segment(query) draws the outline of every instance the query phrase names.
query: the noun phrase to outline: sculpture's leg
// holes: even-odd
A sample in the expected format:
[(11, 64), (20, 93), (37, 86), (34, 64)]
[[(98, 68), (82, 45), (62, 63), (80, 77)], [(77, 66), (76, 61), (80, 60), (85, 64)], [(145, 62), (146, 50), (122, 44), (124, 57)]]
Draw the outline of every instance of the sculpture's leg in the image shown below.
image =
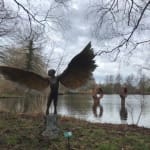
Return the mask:
[(58, 96), (55, 96), (54, 101), (54, 114), (57, 114), (57, 104)]
[(47, 103), (46, 114), (47, 116), (49, 113), (49, 108), (51, 104), (52, 100), (52, 96), (50, 95), (49, 95)]

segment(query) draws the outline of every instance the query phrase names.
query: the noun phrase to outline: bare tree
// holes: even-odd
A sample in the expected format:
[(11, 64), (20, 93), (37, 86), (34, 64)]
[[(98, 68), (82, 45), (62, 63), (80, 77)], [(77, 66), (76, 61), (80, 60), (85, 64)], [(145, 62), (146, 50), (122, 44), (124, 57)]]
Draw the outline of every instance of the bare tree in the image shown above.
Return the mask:
[(4, 54), (3, 49), (4, 41), (3, 39), (7, 36), (13, 33), (14, 31), (14, 29), (17, 24), (18, 18), (19, 18), (18, 14), (14, 11), (13, 10), (11, 7), (6, 6), (4, 0), (0, 0), (0, 42), (1, 40), (0, 45), (0, 61), (4, 58)]
[(119, 92), (121, 88), (121, 84), (123, 79), (121, 75), (122, 74), (117, 74), (116, 79), (115, 77), (115, 82), (114, 89), (116, 93), (120, 93)]
[(150, 43), (150, 39), (149, 34), (150, 30), (149, 26), (150, 10), (150, 0), (144, 0), (146, 1), (140, 0), (105, 0), (107, 1), (101, 0), (94, 0), (96, 1), (92, 1), (92, 3), (89, 9), (89, 19), (92, 15), (92, 18), (94, 18), (93, 25), (96, 37), (101, 40), (107, 40), (107, 42), (110, 42), (109, 49), (102, 49), (97, 52), (97, 55), (102, 55), (100, 54), (106, 53), (115, 52), (115, 58), (119, 55), (122, 50), (127, 53), (131, 54), (135, 50), (142, 45)]
[(144, 71), (149, 72), (150, 70), (150, 64), (149, 60), (150, 56), (150, 51), (148, 54), (147, 52), (147, 57), (144, 57), (146, 58), (142, 61), (144, 61), (143, 64), (136, 64), (135, 67), (137, 67), (139, 71), (139, 73)]
[(41, 4), (41, 1), (37, 1), (35, 4), (34, 2), (30, 0), (26, 0), (23, 2), (21, 2), (17, 0), (11, 0), (13, 1), (15, 6), (17, 6), (17, 10), (18, 14), (22, 14), (23, 11), (23, 15), (20, 16), (24, 19), (27, 19), (30, 27), (32, 31), (32, 26), (33, 24), (37, 24), (43, 26), (43, 28), (47, 27), (51, 30), (58, 30), (58, 28), (63, 28), (64, 26), (65, 19), (64, 8), (68, 7), (66, 6), (67, 2), (66, 0), (56, 1), (51, 0), (49, 1), (43, 1)]
[(13, 11), (13, 9), (7, 6), (5, 6), (4, 0), (0, 0), (0, 38), (3, 36), (7, 35), (11, 32), (12, 32), (16, 24), (17, 24), (17, 20), (18, 14)]
[[(35, 36), (39, 37), (41, 33), (37, 33), (35, 34), (35, 26), (41, 27), (40, 28), (40, 30), (46, 35), (49, 42), (54, 40), (49, 36), (53, 34), (59, 30), (59, 31), (63, 29), (67, 26), (66, 23), (66, 18), (65, 13), (67, 6), (67, 4), (69, 0), (60, 0), (56, 1), (50, 0), (46, 0), (41, 3), (42, 2), (37, 0), (35, 4), (32, 0), (18, 1), (20, 0), (12, 0), (8, 1), (6, 0), (1, 0), (0, 5), (0, 31), (0, 35), (4, 34), (10, 37), (15, 39), (17, 36), (17, 40), (22, 42), (23, 45), (23, 41), (27, 46), (27, 41), (31, 40), (30, 42), (33, 40), (31, 39), (35, 40), (36, 38)], [(3, 41), (0, 46), (3, 50), (1, 50), (0, 51), (0, 60), (1, 62), (4, 57), (6, 58), (4, 53), (3, 51), (6, 46)], [(15, 26), (10, 26), (12, 23), (12, 19), (14, 19), (15, 23), (13, 24)], [(8, 43), (8, 39), (5, 38), (1, 39)], [(12, 9), (8, 8), (11, 2)], [(16, 20), (15, 16), (19, 17), (17, 19), (19, 20)], [(6, 24), (6, 20), (10, 21)], [(9, 31), (13, 31), (11, 35)], [(25, 33), (21, 31), (26, 30)], [(16, 16), (13, 15), (14, 11)], [(9, 27), (8, 30), (6, 25)], [(23, 36), (20, 34), (24, 34)], [(46, 37), (42, 38), (45, 39), (45, 38)], [(47, 34), (50, 33), (52, 34)]]
[(135, 82), (136, 84), (136, 80), (134, 75), (132, 74), (130, 75), (128, 75), (125, 79), (126, 86), (128, 89), (128, 93), (130, 94), (131, 93), (135, 93), (135, 89), (133, 85), (134, 85)]
[(14, 44), (9, 46), (8, 48), (4, 49), (5, 54), (3, 59), (3, 63), (9, 65), (9, 66), (13, 66), (25, 69), (31, 71), (37, 72), (38, 73), (42, 73), (46, 71), (46, 65), (45, 61), (46, 57), (44, 57), (42, 53), (44, 45), (46, 41), (43, 34), (44, 34), (43, 29), (42, 31), (40, 27), (34, 26), (36, 27), (32, 28), (32, 33), (31, 33), (29, 28), (25, 27), (19, 30), (18, 31), (13, 37), (13, 42)]

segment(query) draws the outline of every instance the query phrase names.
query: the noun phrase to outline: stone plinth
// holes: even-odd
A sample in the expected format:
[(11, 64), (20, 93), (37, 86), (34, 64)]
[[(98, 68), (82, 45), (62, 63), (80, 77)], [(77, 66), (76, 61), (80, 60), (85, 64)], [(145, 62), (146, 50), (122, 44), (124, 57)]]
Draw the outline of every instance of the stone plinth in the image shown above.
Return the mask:
[(49, 137), (47, 138), (53, 139), (57, 138), (59, 136), (60, 130), (58, 127), (57, 119), (57, 115), (51, 114), (52, 115), (47, 115), (46, 118), (46, 128), (43, 132), (42, 135), (45, 137)]

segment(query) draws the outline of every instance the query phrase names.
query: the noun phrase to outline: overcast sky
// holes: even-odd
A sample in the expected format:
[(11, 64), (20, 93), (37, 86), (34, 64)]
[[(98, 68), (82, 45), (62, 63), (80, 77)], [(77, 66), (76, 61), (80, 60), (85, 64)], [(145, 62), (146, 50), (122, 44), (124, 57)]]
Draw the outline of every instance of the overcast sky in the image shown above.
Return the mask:
[[(95, 21), (95, 17), (94, 16), (90, 17), (88, 16), (89, 6), (94, 3), (95, 0), (92, 1), (88, 0), (72, 0), (71, 2), (67, 4), (69, 6), (62, 10), (59, 8), (60, 9), (54, 12), (60, 14), (65, 18), (64, 25), (65, 29), (60, 29), (54, 32), (53, 33), (51, 29), (47, 30), (47, 34), (48, 38), (52, 41), (54, 41), (54, 50), (53, 57), (56, 57), (64, 55), (63, 66), (62, 70), (63, 70), (72, 58), (84, 48), (89, 41), (91, 41), (95, 52), (102, 49), (107, 50), (111, 49), (115, 44), (117, 40), (118, 39), (112, 40), (109, 44), (107, 39), (111, 34), (111, 29), (107, 24), (101, 32), (101, 37), (99, 40), (92, 34)], [(125, 53), (120, 53), (120, 57), (115, 62), (111, 61), (113, 57), (114, 56), (109, 55), (109, 56), (104, 55), (98, 56), (95, 59), (98, 66), (94, 73), (95, 78), (98, 83), (102, 83), (107, 75), (115, 75), (119, 73), (125, 77), (126, 76), (132, 74), (137, 75), (137, 64), (139, 65), (144, 63), (145, 57), (146, 56), (150, 55), (149, 51), (143, 51), (143, 47), (138, 47), (139, 51), (135, 53), (130, 58), (129, 55), (125, 57)], [(41, 5), (43, 5), (44, 10), (47, 4), (46, 1), (42, 1)], [(33, 0), (33, 5), (35, 6), (39, 4), (34, 2)], [(150, 34), (145, 34), (145, 37), (149, 37)], [(24, 1), (22, 0), (18, 0), (19, 2), (24, 3)], [(51, 50), (47, 47), (46, 50), (48, 52)], [(56, 67), (57, 63), (53, 66), (52, 64), (52, 67)], [(149, 75), (149, 71), (145, 71), (147, 72), (145, 73)], [(56, 1), (60, 1), (62, 0), (58, 0)], [(138, 36), (137, 33), (136, 36)], [(148, 48), (150, 47), (145, 47)]]
[[(58, 43), (57, 48), (55, 48), (55, 52), (57, 53), (61, 53), (66, 54), (67, 57), (64, 58), (66, 58), (64, 62), (68, 63), (70, 59), (83, 49), (88, 42), (91, 41), (92, 43), (92, 47), (94, 48), (95, 52), (99, 50), (104, 48), (108, 49), (111, 48), (105, 39), (105, 38), (100, 41), (95, 38), (92, 33), (92, 24), (94, 24), (94, 22), (95, 18), (91, 18), (89, 19), (87, 15), (88, 14), (87, 10), (90, 5), (90, 1), (88, 1), (72, 0), (71, 4), (70, 4), (66, 14), (70, 24), (71, 25), (67, 27), (67, 30), (63, 31), (63, 35), (58, 32), (53, 38), (55, 39), (56, 43)], [(143, 57), (149, 55), (145, 51), (141, 51), (142, 47), (141, 50), (140, 50), (133, 55), (130, 55), (133, 57), (127, 56), (125, 56), (124, 53), (121, 53), (120, 56), (117, 61), (113, 62), (112, 59), (111, 55), (107, 56), (106, 55), (98, 56), (95, 59), (98, 66), (94, 73), (94, 76), (97, 82), (103, 82), (107, 74), (108, 75), (116, 75), (119, 73), (125, 77), (131, 74), (138, 75), (137, 73), (137, 69), (138, 69), (137, 65), (145, 63)], [(103, 34), (105, 37), (105, 33), (103, 30), (101, 35), (103, 38)], [(150, 72), (146, 71), (145, 71), (147, 75)], [(113, 40), (112, 45), (114, 44)]]

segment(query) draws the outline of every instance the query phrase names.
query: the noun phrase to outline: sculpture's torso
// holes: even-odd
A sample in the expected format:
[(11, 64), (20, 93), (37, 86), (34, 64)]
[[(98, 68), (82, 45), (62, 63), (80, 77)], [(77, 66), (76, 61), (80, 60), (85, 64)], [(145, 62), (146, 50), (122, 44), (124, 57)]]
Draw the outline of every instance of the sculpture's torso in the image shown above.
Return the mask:
[(50, 83), (51, 93), (58, 93), (59, 85), (59, 81), (58, 77), (54, 77), (50, 79)]

